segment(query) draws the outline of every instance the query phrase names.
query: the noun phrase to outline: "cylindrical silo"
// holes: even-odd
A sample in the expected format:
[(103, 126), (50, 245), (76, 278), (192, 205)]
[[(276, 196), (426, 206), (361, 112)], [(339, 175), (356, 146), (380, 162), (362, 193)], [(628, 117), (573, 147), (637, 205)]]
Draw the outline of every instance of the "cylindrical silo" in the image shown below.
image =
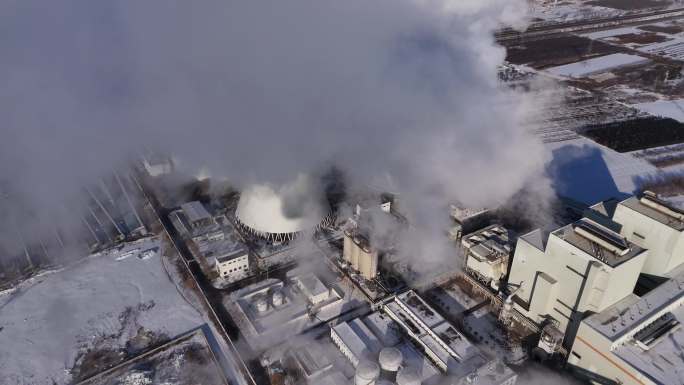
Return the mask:
[(268, 304), (266, 299), (262, 295), (255, 300), (255, 306), (258, 312), (261, 313), (266, 312), (268, 309)]
[(402, 363), (403, 358), (401, 352), (396, 348), (392, 347), (388, 347), (382, 349), (379, 354), (379, 362), (381, 370), (381, 378), (383, 378), (392, 381), (396, 380), (397, 373)]
[(415, 368), (411, 367), (404, 367), (398, 372), (396, 380), (397, 385), (421, 385), (421, 378), (418, 372)]
[(376, 362), (368, 360), (363, 360), (359, 362), (356, 368), (355, 381), (355, 385), (374, 385), (379, 376), (380, 372), (379, 366)]
[(278, 290), (273, 293), (272, 300), (274, 306), (279, 306), (283, 304), (284, 300), (284, 296), (282, 292)]

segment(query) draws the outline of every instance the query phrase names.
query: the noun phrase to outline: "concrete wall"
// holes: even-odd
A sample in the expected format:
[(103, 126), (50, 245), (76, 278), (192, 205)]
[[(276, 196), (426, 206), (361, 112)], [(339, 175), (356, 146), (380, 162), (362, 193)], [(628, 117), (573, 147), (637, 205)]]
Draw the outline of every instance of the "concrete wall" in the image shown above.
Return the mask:
[(515, 295), (528, 304), (529, 308), (516, 304), (516, 309), (529, 318), (538, 323), (548, 317), (558, 320), (560, 331), (565, 331), (574, 310), (581, 312), (589, 310), (600, 311), (631, 293), (635, 285), (647, 254), (643, 253), (615, 268), (611, 268), (551, 233), (544, 253), (521, 238), (518, 242), (512, 263), (509, 283), (523, 285)]
[(644, 265), (643, 272), (649, 274), (663, 276), (673, 268), (684, 263), (684, 233), (678, 231), (649, 217), (620, 204), (616, 209), (613, 220), (622, 225), (621, 234), (623, 236), (635, 244), (649, 250), (649, 257)]
[(568, 362), (573, 365), (580, 367), (610, 379), (614, 380), (623, 385), (655, 385), (655, 383), (642, 375), (629, 365), (610, 351), (611, 344), (609, 340), (599, 333), (584, 323), (581, 323), (570, 354)]

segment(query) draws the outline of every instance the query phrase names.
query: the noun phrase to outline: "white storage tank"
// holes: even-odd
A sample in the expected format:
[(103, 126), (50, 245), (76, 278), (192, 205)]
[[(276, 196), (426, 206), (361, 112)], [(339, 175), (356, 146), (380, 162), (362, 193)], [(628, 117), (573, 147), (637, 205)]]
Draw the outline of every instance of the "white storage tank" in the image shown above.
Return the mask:
[(263, 296), (259, 296), (255, 301), (255, 306), (258, 312), (261, 313), (266, 312), (268, 309), (268, 303), (265, 297)]
[(396, 380), (397, 385), (421, 385), (421, 379), (420, 375), (416, 369), (412, 367), (404, 367), (398, 372)]
[(279, 306), (283, 304), (284, 300), (284, 296), (282, 292), (278, 290), (275, 290), (272, 297), (273, 306)]
[(376, 362), (368, 360), (363, 360), (359, 362), (356, 368), (355, 381), (355, 385), (376, 385), (376, 381), (380, 374), (380, 367)]
[(398, 371), (402, 363), (403, 358), (401, 351), (396, 348), (392, 347), (386, 347), (381, 350), (379, 354), (379, 360), (380, 366), (383, 371), (396, 372)]

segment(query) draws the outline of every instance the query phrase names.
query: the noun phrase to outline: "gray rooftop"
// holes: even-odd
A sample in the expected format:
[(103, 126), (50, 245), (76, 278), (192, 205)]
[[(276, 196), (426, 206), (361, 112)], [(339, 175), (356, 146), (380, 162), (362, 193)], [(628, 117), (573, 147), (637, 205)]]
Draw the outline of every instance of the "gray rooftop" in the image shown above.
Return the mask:
[(192, 201), (181, 205), (181, 208), (186, 216), (188, 221), (192, 223), (204, 220), (211, 219), (211, 216), (202, 203), (198, 201)]
[(677, 302), (684, 302), (684, 273), (681, 273), (641, 297), (631, 294), (622, 300), (600, 312), (589, 317), (583, 322), (613, 341), (637, 329), (644, 327), (646, 322), (657, 313), (662, 311)]
[[(562, 239), (593, 257), (599, 261), (611, 267), (616, 267), (625, 262), (639, 255), (646, 250), (626, 240), (618, 234), (611, 231), (586, 219), (582, 219), (574, 223), (565, 226), (551, 233)], [(575, 230), (578, 224), (582, 225), (588, 224), (601, 232), (596, 234), (598, 238), (608, 243), (621, 243), (629, 249), (624, 255), (618, 254), (580, 234)]]
[(664, 384), (680, 384), (684, 383), (684, 356), (681, 354), (684, 350), (684, 330), (679, 322), (684, 320), (684, 309), (681, 306), (671, 313), (667, 313), (670, 318), (674, 320), (677, 324), (663, 335), (664, 336), (646, 350), (634, 343), (626, 343), (616, 348), (614, 352), (617, 356), (655, 383)]
[[(684, 230), (684, 222), (644, 204), (636, 197), (630, 197), (619, 204), (644, 215), (656, 221), (666, 225), (678, 231)], [(659, 203), (674, 211), (680, 211), (680, 210), (662, 201), (658, 200)]]

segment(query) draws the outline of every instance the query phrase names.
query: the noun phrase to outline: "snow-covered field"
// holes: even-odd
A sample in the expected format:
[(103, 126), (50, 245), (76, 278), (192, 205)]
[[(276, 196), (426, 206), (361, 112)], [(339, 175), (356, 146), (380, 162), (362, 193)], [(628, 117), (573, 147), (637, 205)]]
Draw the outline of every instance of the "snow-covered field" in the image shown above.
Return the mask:
[(619, 53), (604, 56), (546, 69), (545, 71), (553, 75), (569, 77), (580, 77), (603, 71), (628, 65), (633, 65), (647, 62), (649, 60), (640, 56)]
[(657, 100), (658, 101), (636, 104), (633, 106), (641, 111), (657, 116), (671, 118), (684, 123), (684, 100)]
[[(74, 266), (22, 283), (18, 289), (0, 294), (0, 384), (65, 384), (71, 381), (70, 370), (81, 353), (93, 347), (119, 349), (142, 328), (153, 333), (173, 337), (203, 323), (201, 315), (185, 301), (165, 272), (160, 255), (160, 241), (146, 240), (114, 252), (91, 256)], [(135, 255), (117, 260), (122, 254), (137, 248), (141, 252), (156, 248), (155, 255), (143, 260)]]

